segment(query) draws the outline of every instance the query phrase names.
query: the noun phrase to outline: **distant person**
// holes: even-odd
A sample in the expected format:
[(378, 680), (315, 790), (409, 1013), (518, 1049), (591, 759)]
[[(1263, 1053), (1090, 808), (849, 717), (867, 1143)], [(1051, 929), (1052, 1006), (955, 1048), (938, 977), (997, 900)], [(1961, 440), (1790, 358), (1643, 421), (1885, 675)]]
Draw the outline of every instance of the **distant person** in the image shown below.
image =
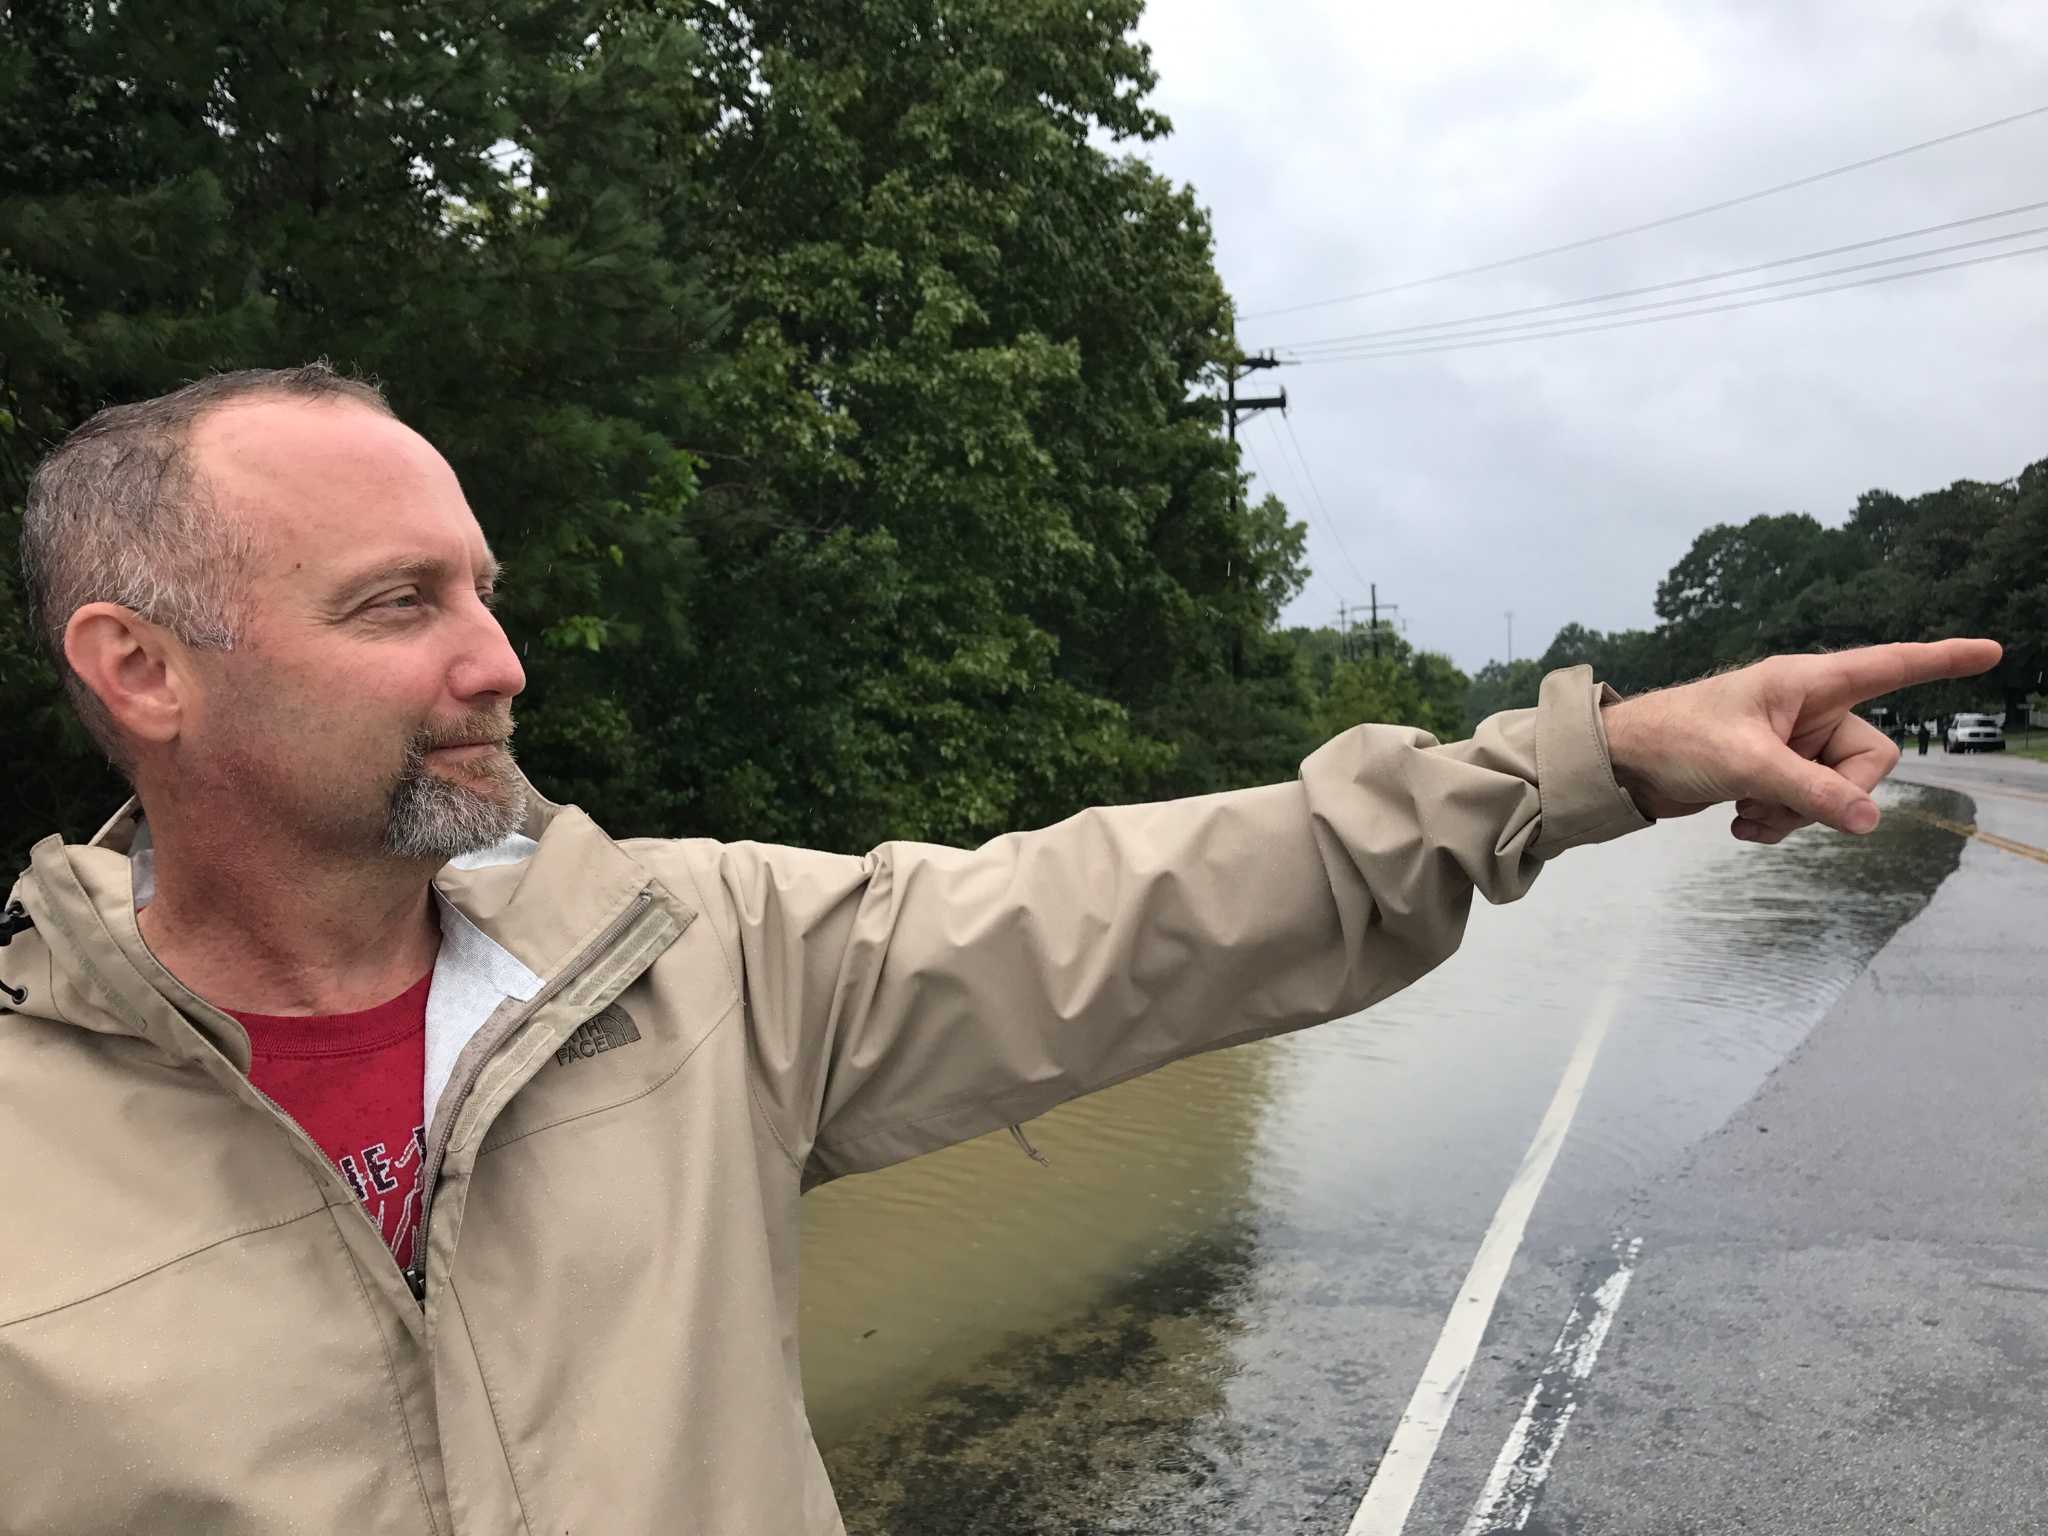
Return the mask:
[(1012, 1125), (1173, 1059), (1353, 1014), (1424, 975), (1459, 946), (1472, 896), (1518, 898), (1553, 856), (1733, 799), (1735, 837), (1769, 845), (1811, 822), (1867, 834), (1897, 751), (1850, 707), (1915, 683), (1987, 671), (2001, 648), (1975, 639), (1790, 657), (1624, 701), (1578, 666), (1548, 675), (1536, 707), (1492, 716), (1465, 742), (1377, 724), (1343, 732), (1282, 785), (1095, 811), (966, 850), (890, 841), (862, 857), (705, 838), (614, 840), (583, 811), (539, 796), (508, 750), (523, 666), (490, 609), (498, 566), (450, 465), (370, 388), (319, 367), (228, 374), (93, 417), (36, 469), (21, 535), (34, 621), (83, 720), (137, 792), (88, 842), (43, 838), (0, 920), (0, 1460), (0, 1531), (618, 1532), (833, 1536), (844, 1529), (806, 1420), (797, 1347), (799, 1192)]
[(1919, 725), (1917, 735), (1918, 755), (1923, 756), (1927, 754), (1932, 732), (1929, 721), (1923, 720)]

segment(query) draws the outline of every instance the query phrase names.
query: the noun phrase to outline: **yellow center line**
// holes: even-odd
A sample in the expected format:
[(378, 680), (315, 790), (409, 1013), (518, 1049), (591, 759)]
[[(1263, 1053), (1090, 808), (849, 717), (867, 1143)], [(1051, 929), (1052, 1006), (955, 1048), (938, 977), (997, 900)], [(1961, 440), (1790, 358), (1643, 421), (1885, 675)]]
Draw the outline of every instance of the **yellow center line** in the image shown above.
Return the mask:
[(1899, 807), (1905, 814), (1912, 815), (1959, 835), (1978, 838), (1995, 847), (2048, 864), (2048, 851), (2029, 844), (1990, 833), (1972, 824), (1961, 823), (1921, 810), (1905, 807)]

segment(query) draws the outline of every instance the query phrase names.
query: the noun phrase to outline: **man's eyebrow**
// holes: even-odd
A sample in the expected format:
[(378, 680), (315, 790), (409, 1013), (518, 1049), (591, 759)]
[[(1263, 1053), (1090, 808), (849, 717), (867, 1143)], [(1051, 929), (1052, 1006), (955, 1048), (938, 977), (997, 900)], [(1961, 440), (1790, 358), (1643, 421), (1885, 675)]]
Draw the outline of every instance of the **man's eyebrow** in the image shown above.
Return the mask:
[[(344, 602), (385, 581), (409, 581), (428, 582), (446, 577), (452, 569), (448, 562), (433, 556), (412, 556), (379, 563), (348, 578), (336, 589), (338, 600)], [(487, 552), (476, 573), (479, 585), (495, 588), (501, 572), (500, 563), (494, 555)]]

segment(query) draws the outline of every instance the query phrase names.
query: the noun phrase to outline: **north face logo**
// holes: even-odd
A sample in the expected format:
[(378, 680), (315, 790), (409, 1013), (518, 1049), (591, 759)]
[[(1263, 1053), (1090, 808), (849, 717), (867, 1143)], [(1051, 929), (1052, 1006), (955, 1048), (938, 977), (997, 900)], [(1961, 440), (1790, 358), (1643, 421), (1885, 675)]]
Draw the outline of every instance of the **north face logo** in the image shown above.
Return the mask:
[(576, 1029), (556, 1053), (556, 1060), (565, 1065), (580, 1058), (585, 1058), (640, 1040), (640, 1032), (629, 1014), (615, 1002)]

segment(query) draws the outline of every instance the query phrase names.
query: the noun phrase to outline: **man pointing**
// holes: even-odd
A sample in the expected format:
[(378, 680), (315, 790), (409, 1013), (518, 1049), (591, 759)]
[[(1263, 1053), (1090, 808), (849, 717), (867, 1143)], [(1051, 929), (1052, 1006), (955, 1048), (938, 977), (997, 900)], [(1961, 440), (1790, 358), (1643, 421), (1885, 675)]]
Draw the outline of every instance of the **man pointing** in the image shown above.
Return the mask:
[(2000, 649), (1980, 639), (1786, 658), (1625, 702), (1577, 668), (1550, 675), (1536, 709), (1501, 714), (1451, 746), (1402, 727), (1360, 726), (1310, 756), (1295, 782), (1182, 801), (1096, 810), (971, 851), (891, 842), (860, 858), (741, 843), (611, 837), (527, 785), (508, 749), (523, 670), (490, 610), (498, 565), (447, 463), (367, 388), (319, 367), (225, 375), (91, 420), (38, 469), (22, 536), (35, 619), (81, 716), (137, 793), (88, 843), (40, 842), (1, 922), (0, 1194), (0, 1530), (675, 1532), (823, 1536), (842, 1530), (804, 1415), (796, 1343), (796, 1210), (801, 1189), (997, 1129), (1176, 1058), (1354, 1013), (1422, 975), (1457, 948), (1472, 894), (1518, 898), (1550, 856), (1729, 800), (1736, 837), (1772, 843), (1810, 821), (1867, 833), (1897, 749), (1850, 706), (1914, 682), (1986, 671)]

